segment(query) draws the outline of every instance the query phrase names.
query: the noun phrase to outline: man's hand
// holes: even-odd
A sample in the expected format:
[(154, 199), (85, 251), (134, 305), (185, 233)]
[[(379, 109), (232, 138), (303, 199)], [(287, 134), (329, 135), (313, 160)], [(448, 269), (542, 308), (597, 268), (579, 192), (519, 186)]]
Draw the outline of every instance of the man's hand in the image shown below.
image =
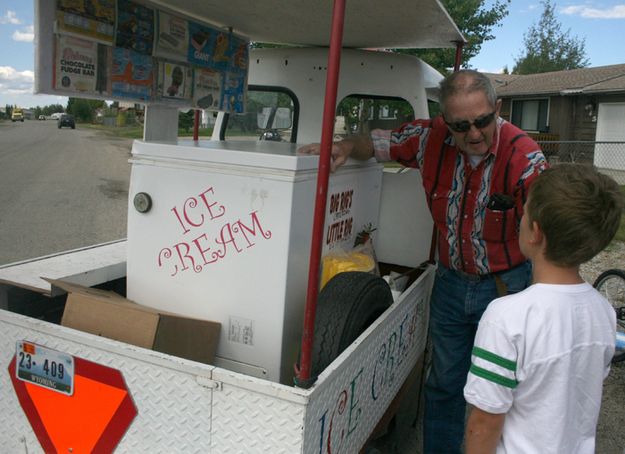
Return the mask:
[[(348, 145), (346, 141), (342, 141), (338, 142), (334, 142), (332, 146), (330, 166), (332, 172), (337, 171), (335, 170), (346, 162), (351, 153), (352, 147)], [(317, 143), (310, 144), (300, 147), (296, 152), (303, 154), (308, 154), (319, 155), (320, 153), (321, 144)]]
[(494, 454), (500, 439), (505, 419), (505, 413), (499, 414), (489, 413), (473, 406), (467, 423), (465, 439), (465, 454)]
[[(347, 161), (347, 158), (350, 157), (361, 160), (367, 160), (374, 156), (373, 144), (369, 136), (358, 136), (354, 135), (333, 143), (331, 153), (331, 160), (330, 165), (332, 173)], [(317, 143), (301, 146), (296, 152), (304, 154), (314, 154), (319, 155), (321, 145)]]

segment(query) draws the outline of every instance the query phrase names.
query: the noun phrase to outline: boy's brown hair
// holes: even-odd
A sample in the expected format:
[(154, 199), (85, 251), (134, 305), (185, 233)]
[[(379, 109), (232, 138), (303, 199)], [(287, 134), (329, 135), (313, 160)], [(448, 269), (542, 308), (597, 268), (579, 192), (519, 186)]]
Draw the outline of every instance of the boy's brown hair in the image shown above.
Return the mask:
[(536, 221), (546, 238), (545, 258), (554, 264), (565, 267), (575, 267), (591, 259), (608, 245), (614, 236), (620, 224), (624, 203), (624, 199), (619, 187), (613, 179), (597, 171), (591, 166), (576, 164), (559, 164), (541, 173), (532, 184), (530, 188), (527, 210), (530, 223)]

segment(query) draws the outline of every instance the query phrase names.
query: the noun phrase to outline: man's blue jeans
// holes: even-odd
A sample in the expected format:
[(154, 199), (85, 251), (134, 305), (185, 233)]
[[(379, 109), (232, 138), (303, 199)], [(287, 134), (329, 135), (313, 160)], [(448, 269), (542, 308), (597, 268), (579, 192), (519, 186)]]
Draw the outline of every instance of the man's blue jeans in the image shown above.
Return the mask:
[[(432, 361), (430, 373), (425, 386), (424, 447), (424, 454), (451, 454), (460, 453), (463, 439), (466, 405), (463, 394), (471, 359), (471, 352), (478, 323), (488, 304), (498, 296), (495, 279), (492, 275), (478, 279), (471, 276), (467, 276), (439, 265), (437, 269), (430, 305), (430, 334), (432, 342)], [(508, 271), (496, 274), (506, 285), (508, 295), (523, 290), (531, 283), (531, 265), (527, 262)]]

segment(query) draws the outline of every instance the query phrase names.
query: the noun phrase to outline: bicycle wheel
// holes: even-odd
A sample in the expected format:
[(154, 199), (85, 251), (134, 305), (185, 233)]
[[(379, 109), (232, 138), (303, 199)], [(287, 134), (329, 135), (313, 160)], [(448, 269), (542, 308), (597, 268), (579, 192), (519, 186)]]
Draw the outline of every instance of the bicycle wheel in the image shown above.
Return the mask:
[(617, 313), (617, 329), (616, 350), (612, 362), (620, 362), (625, 360), (625, 271), (618, 269), (610, 269), (600, 274), (593, 285), (610, 303), (614, 308)]

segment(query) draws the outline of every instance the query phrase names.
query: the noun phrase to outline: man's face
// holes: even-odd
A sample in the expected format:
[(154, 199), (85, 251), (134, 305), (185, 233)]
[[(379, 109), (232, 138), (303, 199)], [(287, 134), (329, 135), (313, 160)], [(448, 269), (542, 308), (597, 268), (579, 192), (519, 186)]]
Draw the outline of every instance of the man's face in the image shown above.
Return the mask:
[[(466, 93), (460, 93), (449, 98), (446, 104), (445, 120), (448, 124), (450, 131), (455, 139), (457, 147), (469, 155), (481, 156), (485, 155), (493, 144), (496, 128), (496, 120), (499, 115), (501, 100), (497, 101), (495, 106), (490, 104), (485, 94), (481, 91)], [(462, 122), (467, 122), (471, 123), (469, 129), (465, 132), (459, 132), (452, 126), (448, 123), (457, 124)], [(480, 125), (489, 118), (489, 115), (494, 113), (493, 118), (486, 126)], [(474, 124), (477, 120), (478, 125), (483, 127), (478, 127)]]

